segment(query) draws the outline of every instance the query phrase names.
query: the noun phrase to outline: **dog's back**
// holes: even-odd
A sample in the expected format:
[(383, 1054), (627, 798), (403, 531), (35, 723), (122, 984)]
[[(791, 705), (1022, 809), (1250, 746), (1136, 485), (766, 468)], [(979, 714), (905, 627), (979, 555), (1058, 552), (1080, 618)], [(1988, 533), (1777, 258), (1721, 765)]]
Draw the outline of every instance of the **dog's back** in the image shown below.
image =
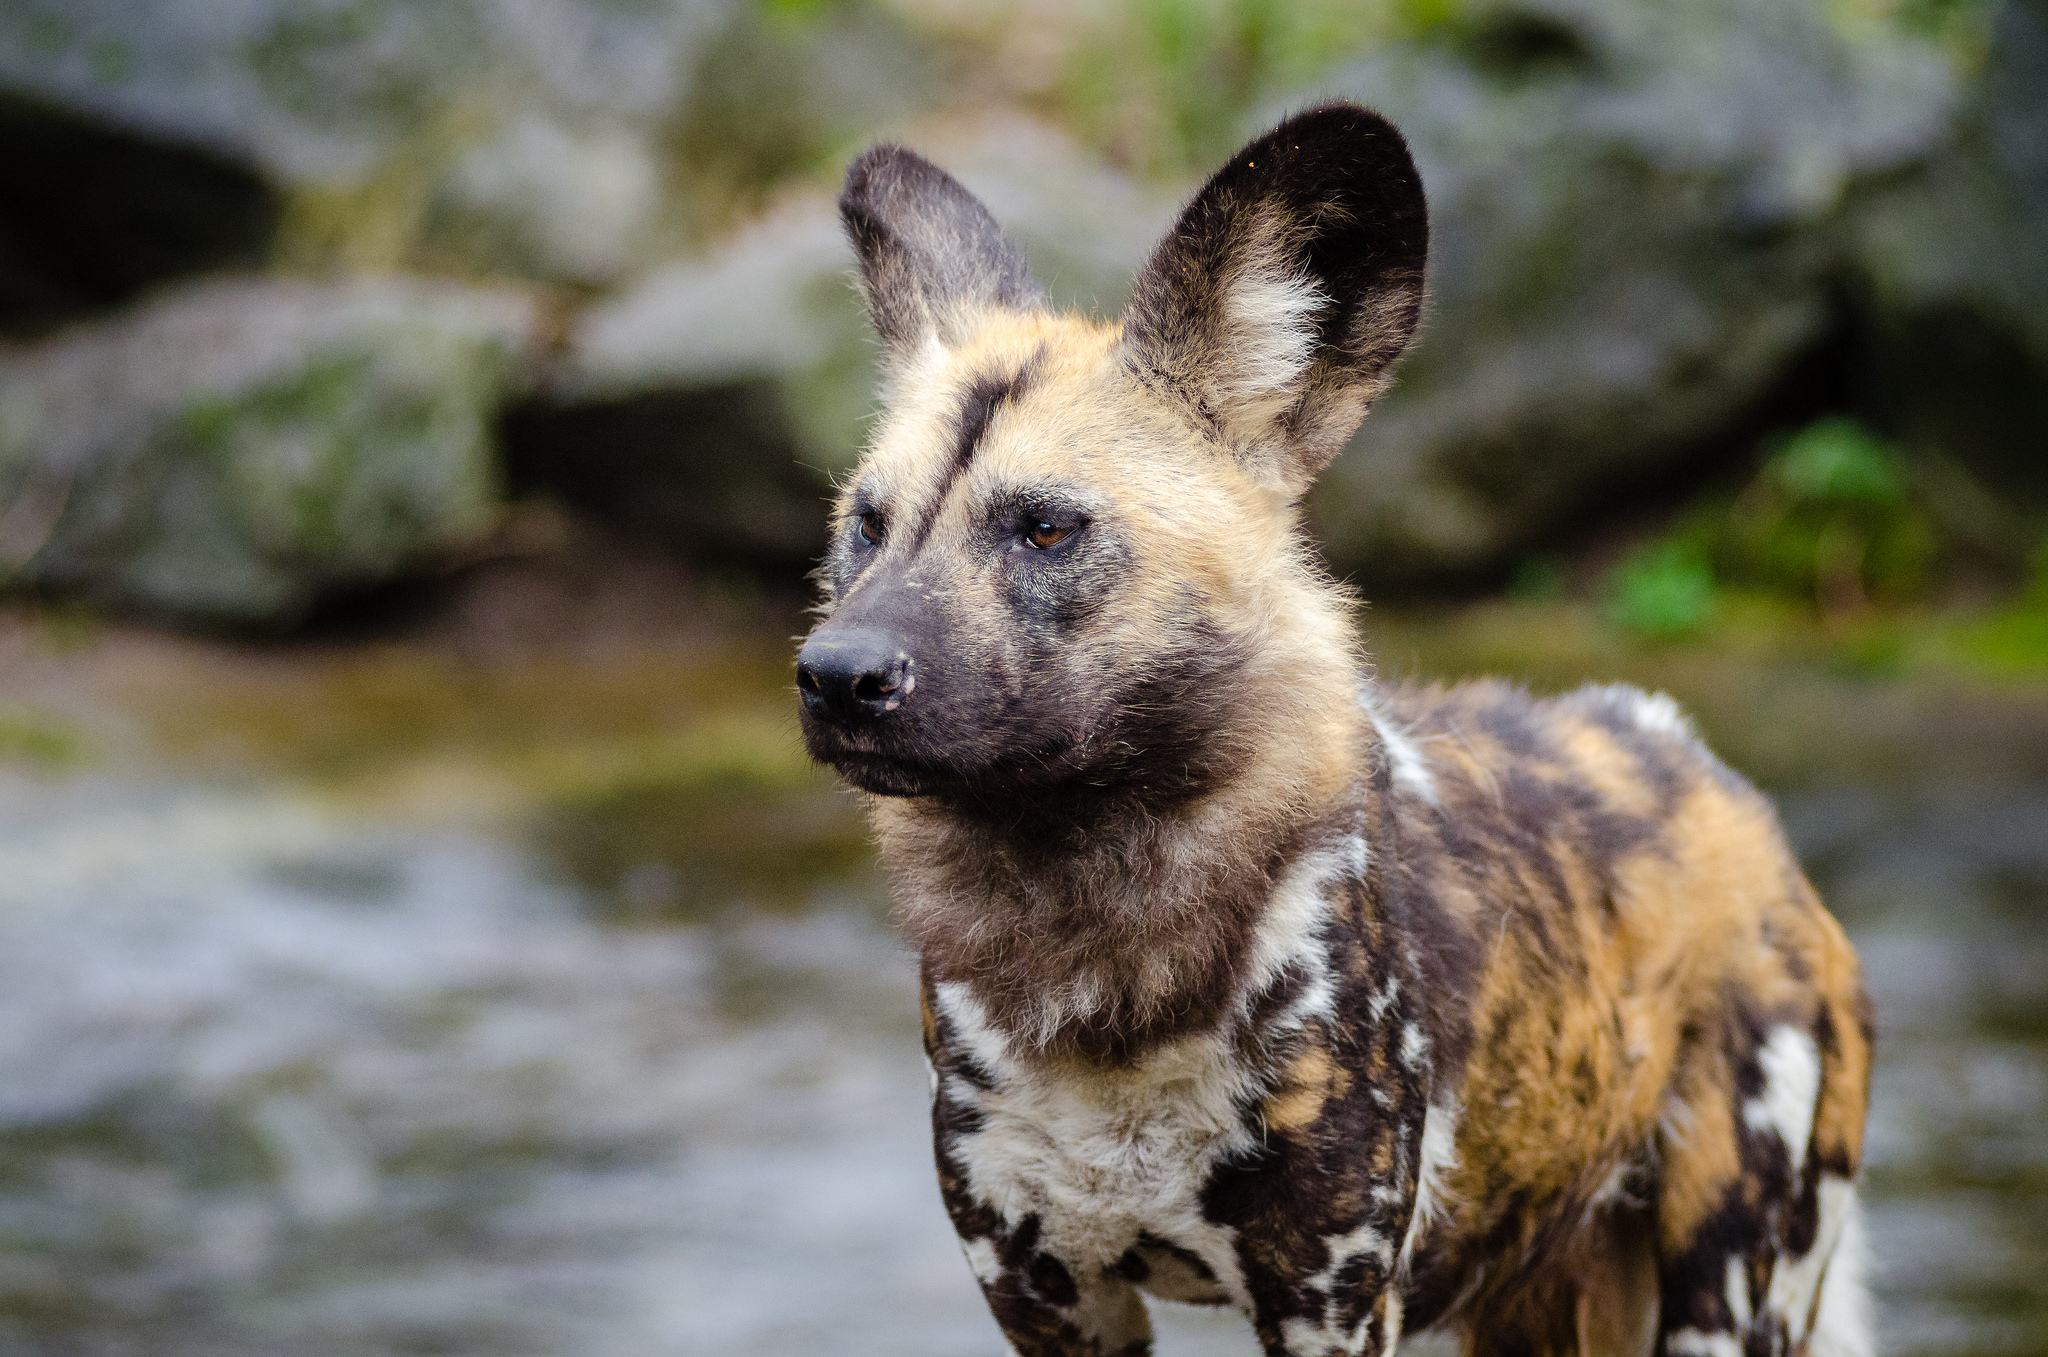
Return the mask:
[(1521, 1333), (1549, 1350), (1569, 1351), (1581, 1326), (1627, 1309), (1612, 1289), (1584, 1307), (1573, 1296), (1590, 1281), (1660, 1304), (1668, 1352), (1729, 1355), (1769, 1332), (1768, 1352), (1796, 1348), (1821, 1330), (1831, 1337), (1816, 1350), (1866, 1352), (1856, 1261), (1854, 1193), (1869, 1077), (1869, 1016), (1852, 950), (1798, 869), (1767, 802), (1703, 748), (1670, 700), (1621, 687), (1595, 687), (1541, 703), (1502, 683), (1391, 692), (1380, 699), (1406, 908), (1456, 940), (1437, 947), (1440, 995), (1457, 996), (1438, 1026), (1458, 1054), (1456, 1162), (1442, 1174), (1435, 1219), (1420, 1237), (1405, 1298), (1415, 1322), (1433, 1322), (1456, 1303), (1476, 1336)]

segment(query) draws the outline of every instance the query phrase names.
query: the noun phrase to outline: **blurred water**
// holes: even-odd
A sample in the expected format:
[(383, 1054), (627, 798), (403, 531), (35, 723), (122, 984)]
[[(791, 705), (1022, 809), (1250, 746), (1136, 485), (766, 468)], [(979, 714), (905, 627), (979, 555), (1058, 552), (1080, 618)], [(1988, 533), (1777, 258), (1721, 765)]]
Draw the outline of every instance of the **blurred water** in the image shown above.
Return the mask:
[[(290, 787), (105, 776), (0, 780), (0, 1354), (664, 1354), (996, 1357), (1002, 1350), (942, 1216), (929, 1168), (912, 967), (888, 930), (881, 882), (859, 853), (799, 850), (859, 834), (846, 799), (823, 790), (763, 803), (652, 796), (630, 813), (442, 825), (341, 808)], [(1866, 789), (1786, 797), (1786, 821), (1865, 954), (1883, 1028), (1869, 1175), (1889, 1352), (2048, 1353), (2048, 814), (2048, 786), (1921, 794)], [(692, 815), (761, 823), (796, 845), (746, 872), (690, 856)], [(1253, 1352), (1241, 1320), (1174, 1311), (1160, 1343), (1164, 1357)]]

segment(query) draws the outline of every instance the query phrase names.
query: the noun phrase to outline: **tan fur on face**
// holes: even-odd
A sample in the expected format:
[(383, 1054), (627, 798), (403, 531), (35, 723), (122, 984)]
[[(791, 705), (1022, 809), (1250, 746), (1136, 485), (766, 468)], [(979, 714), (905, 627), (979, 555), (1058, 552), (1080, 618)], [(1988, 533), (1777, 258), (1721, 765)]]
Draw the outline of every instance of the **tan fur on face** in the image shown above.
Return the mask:
[[(945, 973), (977, 977), (999, 996), (998, 1012), (1038, 1043), (1074, 1038), (1110, 1019), (1177, 1029), (1214, 1018), (1233, 945), (1241, 941), (1268, 880), (1266, 855), (1247, 846), (1288, 840), (1354, 781), (1357, 715), (1348, 689), (1357, 667), (1343, 596), (1306, 559), (1291, 506), (1270, 486), (1212, 448), (1176, 407), (1147, 391), (1116, 359), (1119, 331), (1071, 317), (992, 315), (969, 346), (928, 352), (916, 372), (917, 393), (893, 409), (862, 472), (862, 487), (887, 501), (897, 522), (922, 517), (944, 490), (917, 572), (918, 584), (957, 616), (1001, 630), (994, 568), (966, 551), (976, 506), (1005, 486), (1056, 483), (1101, 510), (1131, 548), (1110, 612), (1073, 639), (1056, 671), (1031, 678), (1084, 691), (1145, 661), (1193, 613), (1206, 618), (1254, 659), (1243, 681), (1265, 696), (1250, 705), (1217, 693), (1237, 708), (1210, 756), (1255, 763), (1259, 774), (1143, 825), (1133, 842), (1120, 821), (1091, 843), (1084, 830), (1057, 875), (1033, 878), (975, 831), (923, 802), (878, 800), (872, 808), (885, 855), (904, 881), (904, 927)], [(977, 375), (1030, 370), (1027, 391), (991, 425), (965, 474), (950, 482), (952, 410)], [(1129, 945), (1105, 948), (1079, 923), (1108, 927)]]

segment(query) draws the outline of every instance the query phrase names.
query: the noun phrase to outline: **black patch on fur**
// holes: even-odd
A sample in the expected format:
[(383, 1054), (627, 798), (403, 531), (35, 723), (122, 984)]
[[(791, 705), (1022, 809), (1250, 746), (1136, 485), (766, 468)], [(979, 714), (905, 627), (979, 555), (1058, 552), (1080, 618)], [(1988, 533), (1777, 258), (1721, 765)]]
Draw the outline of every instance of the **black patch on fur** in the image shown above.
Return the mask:
[(923, 548), (951, 490), (970, 465), (974, 454), (999, 409), (1017, 400), (1028, 388), (1037, 364), (1035, 357), (1011, 376), (982, 375), (970, 382), (954, 419), (953, 459), (940, 485), (926, 507), (911, 543), (912, 554)]
[(1371, 1250), (1361, 1250), (1336, 1269), (1327, 1288), (1309, 1281), (1332, 1264), (1326, 1240), (1370, 1225), (1383, 1239), (1397, 1244), (1407, 1231), (1432, 1072), (1429, 1058), (1413, 1064), (1401, 1058), (1404, 1031), (1424, 1021), (1424, 988), (1404, 949), (1384, 946), (1386, 918), (1361, 881), (1334, 884), (1332, 922), (1324, 937), (1328, 973), (1336, 987), (1332, 1016), (1265, 1055), (1281, 1069), (1301, 1051), (1321, 1047), (1348, 1077), (1328, 1091), (1313, 1120), (1282, 1133), (1266, 1131), (1261, 1104), (1244, 1107), (1245, 1124), (1258, 1138), (1254, 1149), (1219, 1164), (1201, 1194), (1204, 1217), (1236, 1231), (1242, 1276), (1254, 1302), (1256, 1328), (1269, 1351), (1284, 1351), (1280, 1332), (1290, 1318), (1333, 1323), (1347, 1333), (1373, 1321), (1372, 1309), (1391, 1277), (1385, 1262)]

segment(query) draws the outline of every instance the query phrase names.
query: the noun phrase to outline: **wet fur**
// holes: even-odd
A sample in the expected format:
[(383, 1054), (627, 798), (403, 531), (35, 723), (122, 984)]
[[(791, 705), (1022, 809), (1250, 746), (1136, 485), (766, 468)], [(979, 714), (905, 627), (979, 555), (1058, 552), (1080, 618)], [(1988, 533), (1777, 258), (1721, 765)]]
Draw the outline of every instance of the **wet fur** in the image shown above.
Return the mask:
[[(843, 207), (888, 365), (888, 411), (838, 506), (821, 626), (889, 635), (916, 677), (911, 696), (867, 724), (803, 717), (811, 750), (864, 790), (923, 973), (940, 1187), (994, 1313), (1017, 1353), (1131, 1357), (1150, 1350), (1141, 1292), (1241, 1307), (1268, 1353), (1388, 1352), (1404, 1327), (1453, 1326), (1473, 1354), (1867, 1354), (1854, 1195), (1868, 1078), (1870, 1020), (1852, 952), (1800, 873), (1763, 798), (1706, 752), (1668, 699), (1605, 687), (1543, 702), (1505, 684), (1399, 689), (1369, 680), (1348, 597), (1322, 574), (1299, 533), (1295, 503), (1382, 389), (1419, 316), (1427, 226), (1419, 180), (1397, 133), (1373, 113), (1340, 104), (1301, 115), (1245, 149), (1203, 189), (1141, 276), (1121, 324), (1054, 314), (987, 212), (939, 170), (898, 147), (876, 148), (851, 171)], [(1052, 548), (1030, 545), (1038, 524), (1068, 530)]]

